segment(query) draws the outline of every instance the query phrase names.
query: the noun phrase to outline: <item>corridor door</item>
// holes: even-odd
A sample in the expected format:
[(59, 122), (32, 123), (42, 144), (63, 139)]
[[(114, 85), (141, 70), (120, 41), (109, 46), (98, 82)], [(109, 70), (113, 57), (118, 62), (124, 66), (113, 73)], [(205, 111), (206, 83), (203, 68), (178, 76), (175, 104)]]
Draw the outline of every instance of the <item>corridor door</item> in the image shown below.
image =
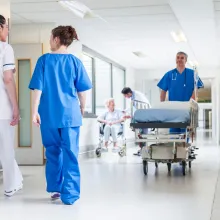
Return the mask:
[(12, 44), (15, 54), (16, 66), (16, 82), (17, 88), (18, 98), (21, 120), (16, 130), (15, 146), (16, 158), (19, 165), (42, 165), (44, 160), (44, 155), (40, 132), (39, 128), (33, 126), (32, 121), (32, 99), (31, 92), (28, 88), (29, 83), (37, 61), (42, 54), (42, 44)]

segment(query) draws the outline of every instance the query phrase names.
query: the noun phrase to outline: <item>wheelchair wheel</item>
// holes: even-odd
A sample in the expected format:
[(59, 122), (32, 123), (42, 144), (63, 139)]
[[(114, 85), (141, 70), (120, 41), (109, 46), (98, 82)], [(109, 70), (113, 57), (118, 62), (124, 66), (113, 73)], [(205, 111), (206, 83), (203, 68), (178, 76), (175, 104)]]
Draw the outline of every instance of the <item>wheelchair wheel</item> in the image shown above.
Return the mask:
[(101, 148), (97, 148), (96, 151), (96, 155), (97, 157), (101, 157)]
[(148, 162), (144, 160), (143, 161), (143, 171), (146, 176), (148, 173)]

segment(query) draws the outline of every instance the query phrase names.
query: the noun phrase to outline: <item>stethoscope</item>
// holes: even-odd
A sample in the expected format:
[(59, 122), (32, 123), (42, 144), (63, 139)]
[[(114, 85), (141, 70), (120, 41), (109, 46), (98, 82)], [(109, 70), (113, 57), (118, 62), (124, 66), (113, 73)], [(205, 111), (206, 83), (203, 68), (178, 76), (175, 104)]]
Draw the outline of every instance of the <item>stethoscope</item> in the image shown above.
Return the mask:
[[(172, 80), (176, 80), (177, 78), (177, 73), (178, 75), (177, 70), (176, 70), (172, 72)], [(186, 70), (185, 68), (184, 73), (181, 74), (184, 74), (184, 87), (186, 87)], [(175, 76), (174, 78), (174, 74), (175, 72)]]

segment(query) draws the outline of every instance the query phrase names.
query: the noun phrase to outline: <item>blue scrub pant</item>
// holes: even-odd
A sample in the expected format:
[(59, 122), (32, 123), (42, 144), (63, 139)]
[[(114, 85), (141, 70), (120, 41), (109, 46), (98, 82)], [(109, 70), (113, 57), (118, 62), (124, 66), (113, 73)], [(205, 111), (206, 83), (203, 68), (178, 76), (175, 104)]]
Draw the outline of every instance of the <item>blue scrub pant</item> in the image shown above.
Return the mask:
[(78, 162), (79, 143), (79, 139), (80, 127), (65, 128), (61, 128), (53, 129), (45, 127), (41, 125), (41, 130), (43, 143), (46, 150), (46, 160), (47, 158), (46, 168), (47, 192), (59, 192), (61, 195), (61, 199), (64, 204), (73, 204), (80, 196), (80, 172)]
[[(170, 133), (173, 134), (181, 134), (186, 132), (186, 129), (184, 128), (170, 128)], [(189, 138), (187, 138), (187, 143), (189, 143)]]

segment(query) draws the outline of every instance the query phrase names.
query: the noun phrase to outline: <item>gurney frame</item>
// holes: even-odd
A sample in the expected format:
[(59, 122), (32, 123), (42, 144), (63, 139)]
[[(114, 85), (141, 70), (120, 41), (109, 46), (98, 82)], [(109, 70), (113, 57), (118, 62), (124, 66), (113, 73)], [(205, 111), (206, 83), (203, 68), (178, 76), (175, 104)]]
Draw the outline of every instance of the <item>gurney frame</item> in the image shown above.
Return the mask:
[[(156, 122), (142, 123), (135, 123), (133, 117), (133, 111), (132, 114), (132, 118), (130, 126), (135, 133), (135, 142), (138, 143), (147, 144), (142, 147), (143, 171), (146, 176), (148, 173), (148, 162), (154, 162), (157, 169), (158, 167), (158, 163), (167, 163), (168, 172), (170, 173), (171, 169), (172, 163), (181, 163), (182, 167), (182, 173), (185, 177), (187, 161), (190, 169), (192, 161), (196, 159), (196, 155), (195, 153), (196, 147), (192, 145), (196, 137), (196, 129), (198, 125), (198, 108), (192, 107), (190, 109), (190, 121), (185, 123), (160, 123)], [(160, 147), (160, 144), (164, 144), (162, 145), (172, 147), (173, 157), (171, 158), (163, 158), (158, 159), (153, 157), (152, 154), (154, 147)], [(184, 128), (186, 132), (179, 134), (160, 134), (158, 129), (169, 129), (172, 128)], [(140, 102), (135, 99), (132, 103), (132, 110), (134, 105), (136, 109), (146, 109), (149, 107), (147, 103)], [(186, 150), (186, 155), (184, 156), (178, 157), (178, 150), (180, 146)], [(155, 134), (149, 133), (151, 134), (144, 134), (140, 131), (144, 129), (153, 129)], [(190, 140), (192, 144), (188, 144), (188, 140)], [(154, 145), (150, 145), (149, 143), (154, 143)], [(194, 102), (193, 100), (190, 101)]]

